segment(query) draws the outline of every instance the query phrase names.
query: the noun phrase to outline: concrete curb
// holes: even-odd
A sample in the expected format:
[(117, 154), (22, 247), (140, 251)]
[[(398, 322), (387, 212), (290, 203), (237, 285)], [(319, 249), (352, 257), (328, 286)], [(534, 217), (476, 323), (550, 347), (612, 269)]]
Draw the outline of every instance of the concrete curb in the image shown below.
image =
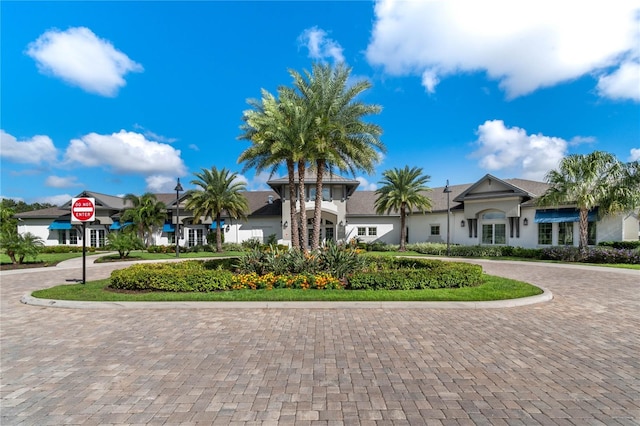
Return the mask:
[(462, 302), (396, 302), (390, 301), (380, 302), (247, 302), (113, 302), (70, 301), (34, 298), (31, 294), (26, 294), (20, 298), (21, 303), (33, 306), (75, 309), (200, 309), (345, 309), (349, 308), (356, 309), (495, 309), (517, 307), (547, 302), (553, 300), (553, 294), (547, 289), (539, 287), (544, 291), (539, 295), (515, 299), (492, 301)]

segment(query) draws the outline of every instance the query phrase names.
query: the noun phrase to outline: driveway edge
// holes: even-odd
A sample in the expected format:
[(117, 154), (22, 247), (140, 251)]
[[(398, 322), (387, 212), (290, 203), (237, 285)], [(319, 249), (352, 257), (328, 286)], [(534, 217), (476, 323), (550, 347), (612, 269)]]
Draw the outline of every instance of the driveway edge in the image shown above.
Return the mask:
[(518, 307), (547, 302), (553, 300), (553, 294), (547, 288), (537, 287), (543, 290), (542, 294), (523, 298), (493, 301), (483, 301), (461, 302), (450, 301), (440, 302), (423, 302), (419, 301), (403, 302), (388, 301), (382, 302), (281, 302), (277, 301), (269, 302), (191, 302), (187, 301), (179, 302), (112, 302), (106, 301), (100, 302), (59, 300), (35, 298), (29, 293), (22, 296), (19, 302), (32, 306), (75, 309), (136, 309), (140, 308), (147, 309), (343, 309), (348, 308), (365, 309), (490, 309)]

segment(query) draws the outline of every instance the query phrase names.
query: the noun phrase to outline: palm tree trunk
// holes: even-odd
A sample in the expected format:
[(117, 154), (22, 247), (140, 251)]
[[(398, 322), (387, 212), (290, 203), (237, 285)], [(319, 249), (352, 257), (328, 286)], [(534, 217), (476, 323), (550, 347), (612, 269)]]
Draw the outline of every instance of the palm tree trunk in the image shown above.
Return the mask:
[(290, 221), (291, 243), (293, 248), (300, 248), (299, 231), (299, 226), (298, 226), (296, 210), (297, 210), (296, 204), (295, 181), (295, 165), (293, 160), (287, 160), (287, 167), (289, 182), (290, 217)]
[(400, 208), (401, 227), (400, 238), (400, 246), (399, 251), (405, 251), (406, 249), (406, 228), (405, 224), (406, 216), (406, 208), (405, 203), (402, 203), (401, 207)]
[(588, 210), (585, 208), (580, 208), (579, 215), (579, 247), (580, 251), (584, 254), (588, 246)]
[(306, 205), (305, 182), (305, 173), (306, 165), (304, 160), (300, 160), (298, 163), (299, 191), (300, 213), (300, 247), (303, 252), (307, 253), (307, 226)]
[(222, 245), (221, 224), (221, 213), (216, 214), (216, 225), (217, 223), (216, 230), (216, 251), (218, 252), (222, 252)]
[(314, 215), (314, 224), (313, 233), (312, 250), (318, 249), (320, 242), (321, 214), (322, 210), (322, 203), (323, 195), (322, 197), (323, 185), (323, 176), (325, 168), (325, 161), (321, 159), (316, 161), (317, 174), (316, 179), (316, 191)]

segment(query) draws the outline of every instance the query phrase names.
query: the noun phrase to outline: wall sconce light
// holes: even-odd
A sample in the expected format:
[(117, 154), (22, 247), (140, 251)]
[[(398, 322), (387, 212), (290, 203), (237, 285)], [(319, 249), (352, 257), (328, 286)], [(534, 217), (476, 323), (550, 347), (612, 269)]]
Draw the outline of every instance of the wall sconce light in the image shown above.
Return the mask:
[(465, 226), (465, 222), (463, 219), (461, 222), (461, 227), (464, 228)]
[(340, 227), (344, 226), (344, 222), (342, 221), (340, 221), (339, 224)]
[(288, 221), (285, 221), (282, 226), (283, 226), (283, 227), (285, 230), (288, 226)]
[(226, 233), (227, 232), (230, 232), (230, 225), (227, 225), (225, 228)]
[(527, 226), (528, 224), (528, 218), (524, 218), (523, 223), (524, 226)]

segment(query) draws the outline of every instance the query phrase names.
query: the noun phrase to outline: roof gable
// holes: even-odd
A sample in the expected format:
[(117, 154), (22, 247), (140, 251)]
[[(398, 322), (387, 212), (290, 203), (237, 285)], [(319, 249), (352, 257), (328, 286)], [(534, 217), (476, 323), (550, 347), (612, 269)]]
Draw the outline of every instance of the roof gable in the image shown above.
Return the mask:
[(527, 198), (527, 199), (535, 197), (535, 195), (513, 184), (489, 174), (487, 174), (482, 178), (454, 198), (454, 201), (459, 202), (470, 200), (488, 199), (510, 197), (514, 196)]

